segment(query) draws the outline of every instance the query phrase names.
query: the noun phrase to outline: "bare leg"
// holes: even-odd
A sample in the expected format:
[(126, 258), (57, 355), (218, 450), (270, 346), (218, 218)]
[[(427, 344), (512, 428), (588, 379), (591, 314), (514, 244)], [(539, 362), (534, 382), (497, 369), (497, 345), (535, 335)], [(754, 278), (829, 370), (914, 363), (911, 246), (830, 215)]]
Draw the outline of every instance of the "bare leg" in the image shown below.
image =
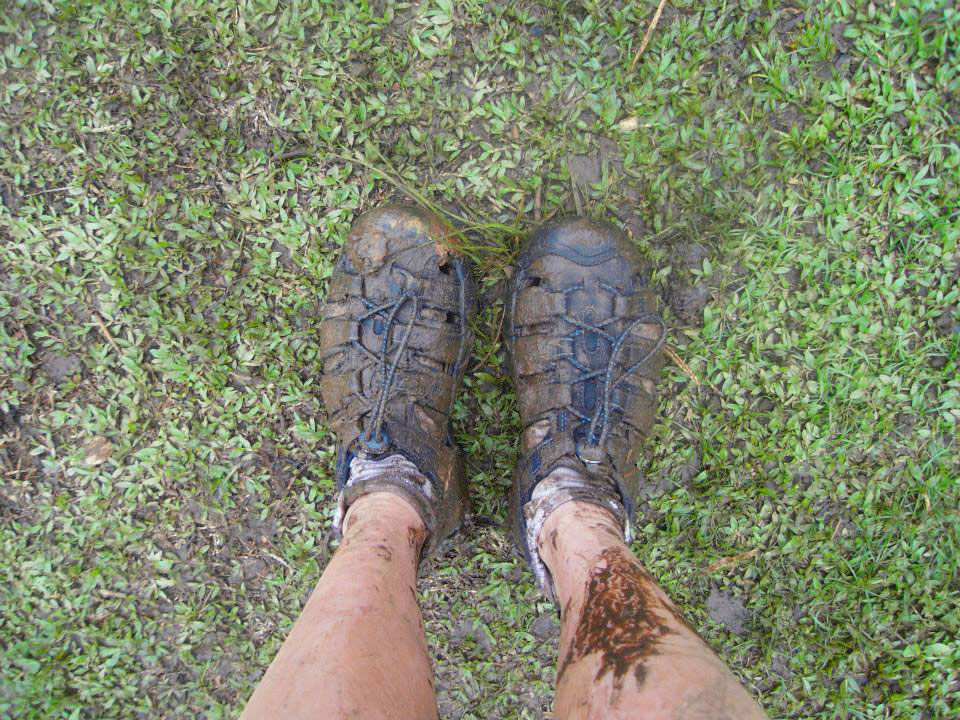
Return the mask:
[(415, 592), (416, 568), (427, 530), (413, 505), (393, 493), (377, 492), (361, 497), (350, 507), (345, 539), (328, 565), (302, 613), (240, 716), (244, 719), (292, 720), (296, 718), (425, 719), (438, 716), (425, 635)]
[(562, 612), (560, 657), (554, 715), (559, 720), (633, 718), (704, 720), (763, 719), (765, 714), (725, 666), (693, 630), (623, 542), (621, 530), (610, 512), (595, 505), (573, 501), (561, 505), (548, 516), (539, 537), (539, 551), (552, 574)]

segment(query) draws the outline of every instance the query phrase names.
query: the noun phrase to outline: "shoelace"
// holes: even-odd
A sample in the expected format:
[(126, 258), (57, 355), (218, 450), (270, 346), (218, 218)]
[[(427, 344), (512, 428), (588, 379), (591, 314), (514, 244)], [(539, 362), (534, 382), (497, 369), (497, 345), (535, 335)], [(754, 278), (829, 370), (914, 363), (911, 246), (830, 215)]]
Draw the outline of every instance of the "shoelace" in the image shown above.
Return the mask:
[[(411, 291), (404, 291), (395, 301), (374, 307), (369, 301), (364, 300), (369, 309), (357, 319), (358, 326), (375, 315), (386, 315), (379, 354), (375, 355), (361, 344), (357, 343), (358, 347), (379, 365), (381, 370), (381, 380), (370, 427), (360, 440), (361, 447), (370, 455), (380, 455), (388, 449), (390, 442), (388, 434), (384, 432), (382, 427), (389, 393), (394, 381), (401, 357), (407, 346), (419, 308), (419, 297)], [(388, 350), (390, 334), (398, 313), (409, 300), (414, 304), (409, 320), (405, 325), (405, 331), (394, 353), (393, 361), (388, 364)]]
[[(589, 419), (590, 423), (584, 446), (578, 443), (577, 450), (578, 457), (589, 465), (597, 465), (603, 461), (603, 451), (608, 435), (613, 392), (635, 371), (648, 362), (664, 345), (666, 337), (666, 328), (661, 318), (655, 313), (644, 313), (631, 322), (624, 331), (615, 336), (604, 329), (605, 325), (613, 322), (618, 318), (612, 318), (599, 325), (584, 322), (568, 316), (563, 316), (566, 321), (584, 331), (597, 333), (611, 344), (611, 353), (605, 368), (592, 371), (576, 361), (572, 353), (566, 357), (582, 374), (574, 382), (581, 383), (603, 376), (603, 387), (602, 400), (596, 407), (592, 416), (588, 418), (571, 407), (570, 410), (585, 423)], [(625, 341), (636, 328), (644, 324), (657, 324), (660, 328), (660, 334), (653, 346), (642, 358), (625, 369), (617, 379), (613, 379), (615, 363)]]

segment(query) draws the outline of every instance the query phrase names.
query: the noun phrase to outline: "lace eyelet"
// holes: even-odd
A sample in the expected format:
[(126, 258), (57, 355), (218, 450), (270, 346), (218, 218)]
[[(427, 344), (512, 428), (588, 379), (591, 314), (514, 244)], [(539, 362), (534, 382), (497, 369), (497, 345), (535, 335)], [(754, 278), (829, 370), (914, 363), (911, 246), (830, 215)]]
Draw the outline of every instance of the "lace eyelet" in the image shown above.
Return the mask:
[(576, 453), (578, 458), (588, 466), (593, 466), (600, 465), (606, 458), (606, 453), (602, 447), (588, 444), (581, 440), (576, 443)]
[(365, 432), (360, 439), (360, 444), (364, 452), (373, 455), (382, 455), (390, 446), (391, 440), (389, 434), (385, 431), (380, 431), (380, 438), (374, 439), (369, 436), (369, 432)]

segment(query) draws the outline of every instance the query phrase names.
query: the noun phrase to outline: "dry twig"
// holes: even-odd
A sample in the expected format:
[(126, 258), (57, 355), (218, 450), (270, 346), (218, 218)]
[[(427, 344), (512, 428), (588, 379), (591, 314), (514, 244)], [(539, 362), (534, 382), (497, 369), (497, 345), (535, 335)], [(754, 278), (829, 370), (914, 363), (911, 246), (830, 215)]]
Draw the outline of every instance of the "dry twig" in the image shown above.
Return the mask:
[(629, 67), (629, 71), (633, 71), (638, 61), (648, 44), (652, 34), (658, 23), (667, 0), (660, 0), (658, 7), (645, 33), (640, 46)]
[(106, 325), (98, 313), (91, 313), (101, 333), (117, 353), (118, 355), (122, 355), (122, 352), (110, 333)]
[(678, 355), (672, 347), (668, 344), (664, 345), (664, 350), (671, 359), (681, 370), (686, 375), (699, 387), (700, 386), (700, 382), (697, 376), (689, 367)]
[(575, 206), (577, 216), (581, 216), (584, 214), (583, 207), (583, 203), (580, 196), (580, 190), (576, 176), (573, 169), (572, 156), (567, 156), (566, 161), (569, 177), (570, 175), (571, 192)]
[(708, 575), (720, 569), (736, 565), (745, 560), (751, 559), (759, 553), (760, 548), (754, 548), (750, 550), (736, 555), (723, 557), (716, 561), (700, 571), (704, 575)]

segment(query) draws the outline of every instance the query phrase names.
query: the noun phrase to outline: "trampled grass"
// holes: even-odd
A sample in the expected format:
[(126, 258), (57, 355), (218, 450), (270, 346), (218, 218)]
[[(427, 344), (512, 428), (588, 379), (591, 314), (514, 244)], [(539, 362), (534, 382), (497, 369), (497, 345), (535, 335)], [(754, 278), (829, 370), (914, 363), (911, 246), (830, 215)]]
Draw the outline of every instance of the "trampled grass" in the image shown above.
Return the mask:
[(519, 421), (501, 349), (499, 288), (523, 236), (542, 219), (580, 209), (624, 226), (647, 257), (677, 354), (697, 379), (671, 366), (664, 375), (662, 413), (643, 463), (649, 478), (637, 524), (637, 554), (773, 716), (803, 718), (953, 718), (960, 715), (958, 427), (960, 423), (960, 14), (949, 0), (854, 3), (670, 0), (636, 68), (629, 68), (657, 2), (339, 3), (305, 0), (44, 2), (10, 1), (0, 12), (0, 392), (0, 716), (22, 718), (228, 717), (236, 714), (278, 647), (329, 556), (332, 446), (317, 396), (317, 309), (337, 250), (358, 213), (388, 199), (416, 199), (449, 214), (475, 264), (484, 299), (474, 359), (456, 415), (475, 502), (475, 520), (444, 555), (431, 561), (420, 585), (444, 718), (542, 718), (549, 713), (557, 639), (553, 608), (540, 597), (502, 528)]

